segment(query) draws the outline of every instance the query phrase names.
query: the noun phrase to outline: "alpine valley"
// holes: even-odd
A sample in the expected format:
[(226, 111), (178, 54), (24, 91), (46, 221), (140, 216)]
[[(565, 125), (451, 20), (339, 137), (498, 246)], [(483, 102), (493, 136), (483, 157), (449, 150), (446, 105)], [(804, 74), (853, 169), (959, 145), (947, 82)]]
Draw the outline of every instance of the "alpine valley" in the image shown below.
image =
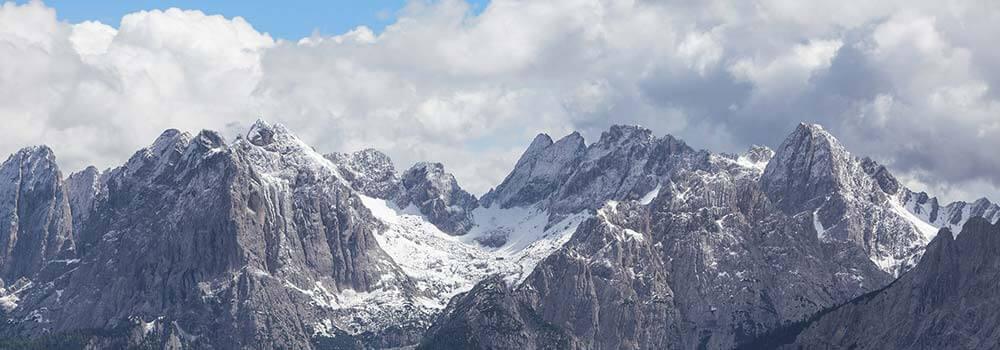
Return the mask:
[(775, 151), (758, 145), (741, 154), (712, 153), (637, 126), (613, 126), (590, 144), (577, 132), (555, 140), (541, 133), (532, 141), (505, 180), (480, 198), (465, 191), (441, 163), (419, 163), (399, 173), (388, 156), (374, 149), (321, 155), (281, 125), (258, 121), (230, 143), (212, 130), (193, 134), (170, 129), (119, 167), (101, 171), (93, 167), (65, 176), (48, 146), (28, 147), (8, 157), (0, 170), (0, 348), (289, 349), (478, 349), (991, 348), (1000, 343), (1000, 223), (1000, 206), (989, 201), (942, 203), (930, 195), (909, 190), (879, 163), (850, 153), (819, 125), (799, 124)]

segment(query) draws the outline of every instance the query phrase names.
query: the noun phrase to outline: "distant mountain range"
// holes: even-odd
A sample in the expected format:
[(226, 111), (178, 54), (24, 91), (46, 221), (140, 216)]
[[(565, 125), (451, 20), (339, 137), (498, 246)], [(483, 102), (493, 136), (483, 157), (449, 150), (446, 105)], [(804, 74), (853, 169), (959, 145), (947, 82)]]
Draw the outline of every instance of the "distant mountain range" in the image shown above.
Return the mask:
[(997, 344), (1000, 235), (1000, 206), (985, 199), (944, 204), (927, 194), (911, 191), (874, 160), (849, 154), (836, 138), (818, 125), (800, 124), (776, 151), (758, 145), (741, 154), (712, 153), (637, 126), (613, 126), (590, 145), (577, 132), (555, 140), (543, 133), (533, 140), (504, 181), (479, 198), (465, 191), (441, 163), (419, 163), (399, 174), (388, 156), (376, 150), (321, 155), (282, 126), (258, 121), (232, 143), (210, 130), (194, 135), (170, 129), (119, 167), (102, 171), (92, 167), (64, 177), (50, 148), (43, 146), (21, 149), (0, 166), (0, 348), (315, 349), (417, 348), (422, 349), (506, 349), (991, 348)]

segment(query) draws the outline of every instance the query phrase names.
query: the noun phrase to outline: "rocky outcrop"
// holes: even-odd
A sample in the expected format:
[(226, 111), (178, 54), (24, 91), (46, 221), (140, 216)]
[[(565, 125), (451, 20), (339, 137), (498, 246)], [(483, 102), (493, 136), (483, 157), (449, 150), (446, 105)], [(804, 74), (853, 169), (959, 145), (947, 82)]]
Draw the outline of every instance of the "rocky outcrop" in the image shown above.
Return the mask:
[(81, 171), (70, 175), (65, 181), (70, 206), (72, 214), (73, 230), (74, 237), (82, 230), (82, 226), (89, 218), (94, 209), (94, 205), (103, 188), (105, 179), (95, 167), (91, 166)]
[(480, 205), (478, 200), (460, 187), (452, 174), (446, 172), (443, 165), (439, 163), (419, 162), (403, 173), (402, 177), (398, 176), (390, 158), (382, 152), (372, 149), (366, 149), (352, 153), (335, 153), (324, 156), (336, 166), (337, 172), (355, 191), (370, 197), (392, 201), (399, 207), (404, 209), (411, 204), (431, 223), (442, 231), (452, 235), (463, 235), (474, 226), (472, 211)]
[[(614, 128), (588, 149), (588, 154), (564, 185), (544, 205), (579, 205), (604, 200), (595, 217), (580, 225), (565, 245), (541, 262), (523, 283), (512, 286), (509, 305), (519, 305), (517, 324), (526, 324), (533, 315), (570, 337), (567, 348), (608, 349), (730, 348), (782, 324), (799, 319), (888, 284), (892, 276), (878, 268), (860, 247), (844, 243), (819, 241), (813, 230), (811, 217), (785, 214), (760, 187), (760, 177), (769, 152), (762, 148), (734, 158), (693, 150), (672, 137), (656, 138), (639, 128)], [(474, 306), (449, 306), (425, 339), (452, 339), (452, 346), (482, 348), (514, 348), (502, 338), (476, 339), (476, 343), (461, 343), (461, 337), (447, 337), (433, 330), (473, 328), (499, 320), (483, 321), (483, 315), (469, 318), (467, 310), (501, 308), (493, 299), (477, 297), (474, 291), (463, 297), (465, 303), (479, 302)], [(548, 339), (546, 335), (528, 332), (519, 339)], [(537, 342), (519, 341), (517, 347), (538, 348)]]
[[(62, 273), (34, 281), (34, 286), (16, 295), (20, 305), (4, 314), (5, 318), (22, 321), (5, 330), (6, 334), (32, 337), (85, 330), (146, 334), (140, 338), (163, 347), (206, 348), (311, 348), (328, 337), (340, 334), (371, 346), (412, 343), (423, 326), (408, 323), (420, 319), (412, 305), (412, 283), (381, 250), (372, 235), (382, 227), (336, 174), (333, 165), (297, 140), (281, 126), (258, 122), (254, 129), (268, 136), (252, 135), (253, 143), (241, 138), (229, 146), (218, 134), (206, 131), (194, 136), (173, 130), (167, 131), (149, 147), (136, 153), (126, 164), (111, 171), (89, 217), (81, 224), (79, 254)], [(398, 295), (399, 306), (368, 306), (357, 293), (386, 293)]]
[(498, 205), (502, 208), (507, 208), (534, 204), (548, 197), (557, 191), (560, 187), (573, 172), (582, 160), (586, 152), (586, 147), (583, 137), (577, 133), (573, 133), (554, 143), (547, 134), (539, 134), (529, 146), (518, 161), (513, 170), (500, 185), (483, 196), (482, 201), (484, 206)]
[(386, 154), (374, 149), (366, 149), (350, 153), (336, 153), (324, 155), (337, 166), (338, 174), (348, 182), (354, 190), (371, 197), (383, 199), (395, 199), (400, 193), (401, 183), (391, 159)]
[(638, 199), (650, 193), (669, 178), (672, 169), (694, 166), (693, 163), (706, 162), (709, 152), (695, 151), (680, 140), (668, 135), (662, 138), (653, 137), (651, 130), (636, 126), (615, 125), (602, 134), (598, 142), (586, 146), (582, 137), (575, 132), (553, 143), (547, 135), (539, 135), (520, 159), (511, 173), (500, 186), (484, 195), (483, 202), (486, 206), (498, 205), (504, 208), (511, 207), (537, 205), (551, 212), (553, 221), (557, 221), (566, 215), (599, 209), (608, 200)]
[(474, 225), (472, 217), (472, 210), (478, 206), (478, 200), (460, 187), (452, 174), (445, 172), (443, 164), (422, 162), (416, 164), (404, 173), (401, 180), (402, 192), (396, 200), (397, 206), (404, 208), (412, 204), (417, 207), (427, 220), (443, 231), (452, 235), (462, 235), (468, 232)]
[(556, 213), (572, 213), (587, 209), (592, 210), (599, 208), (608, 200), (638, 199), (652, 191), (668, 177), (671, 171), (681, 168), (696, 166), (707, 159), (708, 152), (693, 150), (682, 141), (669, 135), (662, 138), (655, 138), (650, 130), (635, 126), (625, 126), (615, 125), (602, 134), (599, 141), (589, 146), (584, 159), (550, 199), (549, 207)]
[(454, 297), (446, 310), (439, 315), (437, 320), (417, 348), (423, 349), (571, 349), (570, 337), (554, 326), (545, 322), (530, 305), (523, 303), (500, 276), (492, 276), (480, 282), (470, 291)]
[(759, 145), (753, 145), (741, 156), (746, 159), (747, 159), (748, 163), (757, 165), (758, 164), (766, 166), (767, 163), (774, 157), (775, 153), (773, 150), (768, 147)]
[(746, 345), (746, 348), (775, 347), (790, 348), (927, 349), (975, 349), (994, 348), (1000, 341), (1000, 336), (995, 331), (1000, 324), (1000, 316), (995, 312), (1000, 296), (996, 291), (1000, 286), (1000, 255), (995, 254), (1000, 247), (1000, 225), (991, 224), (984, 219), (975, 216), (966, 223), (956, 239), (949, 229), (943, 229), (929, 245), (918, 265), (886, 288), (863, 296), (820, 314), (809, 321), (787, 327)]
[(990, 222), (1000, 222), (1000, 205), (996, 204), (985, 198), (981, 198), (971, 203), (963, 201), (957, 201), (942, 205), (936, 197), (932, 197), (925, 192), (914, 192), (903, 187), (900, 198), (905, 208), (921, 219), (936, 227), (948, 228), (953, 232), (960, 232), (965, 222), (974, 217), (981, 217)]
[(788, 215), (809, 217), (813, 222), (813, 230), (821, 241), (853, 244), (864, 250), (871, 260), (887, 272), (897, 275), (912, 267), (919, 258), (923, 248), (937, 232), (935, 228), (917, 220), (904, 209), (898, 196), (901, 187), (896, 179), (882, 166), (868, 158), (861, 159), (854, 157), (831, 135), (818, 125), (801, 124), (778, 148), (774, 157), (768, 164), (761, 178), (761, 187), (771, 200)]
[(10, 284), (21, 278), (31, 278), (49, 262), (57, 258), (60, 254), (71, 255), (74, 247), (72, 236), (72, 221), (68, 198), (54, 154), (47, 146), (25, 148), (12, 155), (0, 165), (0, 280), (5, 284)]
[[(633, 126), (613, 126), (589, 147), (577, 133), (555, 140), (539, 135), (503, 182), (478, 202), (438, 163), (419, 163), (398, 177), (389, 158), (375, 150), (321, 156), (283, 127), (259, 121), (231, 144), (212, 131), (190, 134), (170, 129), (119, 167), (101, 173), (90, 167), (62, 181), (49, 150), (40, 147), (20, 152), (0, 167), (0, 212), (13, 222), (4, 231), (9, 253), (0, 267), (15, 270), (0, 288), (0, 337), (45, 341), (63, 336), (88, 342), (91, 347), (214, 348), (382, 348), (417, 344), (424, 349), (724, 349), (751, 342), (784, 325), (801, 321), (859, 296), (881, 295), (914, 275), (933, 276), (910, 283), (935, 308), (975, 315), (965, 304), (954, 306), (954, 293), (935, 286), (954, 285), (978, 292), (995, 286), (972, 282), (971, 270), (996, 280), (987, 270), (938, 253), (945, 241), (979, 265), (993, 266), (983, 251), (994, 248), (990, 242), (962, 243), (966, 233), (951, 241), (940, 235), (923, 261), (941, 260), (945, 270), (926, 272), (923, 264), (909, 271), (939, 225), (985, 225), (976, 216), (996, 217), (997, 207), (987, 200), (938, 207), (936, 199), (909, 191), (875, 160), (850, 156), (834, 138), (817, 126), (800, 125), (776, 152), (757, 145), (739, 156), (695, 150), (680, 140)], [(940, 324), (915, 323), (902, 328), (958, 335), (903, 344), (915, 346), (975, 347), (982, 332)], [(816, 339), (845, 321), (841, 319), (796, 338), (810, 347), (858, 344), (893, 347), (850, 331), (828, 344)], [(932, 314), (911, 302), (905, 317), (954, 319), (952, 312)], [(993, 302), (986, 293), (959, 294), (959, 300)], [(895, 307), (907, 293), (895, 292), (878, 305)], [(846, 319), (868, 321), (867, 311), (850, 311)], [(435, 316), (445, 298), (459, 293)], [(899, 330), (890, 339), (914, 335)], [(896, 273), (904, 276), (886, 289)], [(877, 311), (903, 315), (889, 307)]]
[(583, 349), (678, 348), (680, 338), (679, 318), (667, 280), (664, 265), (647, 238), (630, 227), (642, 224), (642, 208), (623, 203), (603, 209), (601, 215), (583, 222), (565, 246), (542, 261), (522, 284), (512, 289), (501, 279), (495, 278), (482, 283), (466, 294), (456, 297), (428, 332), (419, 348), (426, 349)]

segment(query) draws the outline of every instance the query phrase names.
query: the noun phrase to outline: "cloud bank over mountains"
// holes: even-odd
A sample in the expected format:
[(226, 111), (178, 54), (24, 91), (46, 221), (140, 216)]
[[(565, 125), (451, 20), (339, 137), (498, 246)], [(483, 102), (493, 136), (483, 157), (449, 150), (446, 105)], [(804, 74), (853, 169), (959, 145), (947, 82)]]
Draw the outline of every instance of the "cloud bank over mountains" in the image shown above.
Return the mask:
[(417, 160), (442, 161), (464, 186), (479, 194), (500, 181), (537, 131), (558, 137), (578, 129), (591, 141), (610, 124), (642, 124), (660, 134), (671, 133), (698, 147), (737, 152), (754, 143), (775, 145), (800, 121), (821, 123), (855, 152), (873, 156), (917, 189), (925, 189), (952, 199), (972, 199), (983, 194), (1000, 197), (1000, 62), (1000, 3), (993, 1), (842, 1), (836, 4), (822, 1), (615, 1), (581, 0), (527, 1), (495, 0), (477, 14), (462, 0), (418, 1), (411, 2), (382, 33), (363, 27), (335, 36), (315, 36), (295, 41), (277, 40), (244, 20), (176, 9), (128, 14), (118, 24), (59, 22), (55, 10), (39, 2), (0, 6), (0, 87), (1, 153), (10, 153), (23, 146), (44, 143), (54, 148), (66, 172), (92, 164), (107, 168), (122, 161), (167, 128), (221, 130), (233, 137), (259, 115), (286, 125), (322, 152), (348, 151), (371, 146), (384, 150), (404, 167)]

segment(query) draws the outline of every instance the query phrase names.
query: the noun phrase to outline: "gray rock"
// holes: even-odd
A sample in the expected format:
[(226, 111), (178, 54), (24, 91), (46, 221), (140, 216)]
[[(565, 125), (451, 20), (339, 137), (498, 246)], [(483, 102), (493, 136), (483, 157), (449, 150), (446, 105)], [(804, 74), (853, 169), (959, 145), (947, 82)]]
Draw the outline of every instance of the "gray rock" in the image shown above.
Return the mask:
[(464, 307), (450, 305), (425, 337), (425, 345), (446, 344), (450, 346), (501, 349), (540, 348), (551, 335), (521, 326), (516, 343), (502, 337), (477, 337), (474, 344), (439, 330), (463, 329), (469, 335), (482, 325), (499, 323), (473, 310), (502, 309), (515, 316), (512, 324), (525, 325), (537, 318), (571, 338), (566, 348), (605, 349), (730, 348), (789, 321), (794, 321), (883, 286), (890, 282), (892, 276), (878, 268), (861, 247), (843, 242), (821, 242), (815, 234), (811, 215), (789, 214), (774, 204), (760, 186), (761, 166), (769, 156), (767, 150), (758, 147), (756, 159), (744, 161), (693, 150), (670, 136), (658, 139), (639, 128), (617, 127), (605, 134), (597, 144), (589, 146), (587, 156), (544, 205), (561, 208), (587, 208), (601, 202), (596, 217), (582, 224), (563, 247), (542, 261), (524, 282), (515, 286), (502, 303), (475, 295), (475, 290), (462, 297)]
[(94, 205), (103, 188), (105, 179), (94, 166), (90, 166), (82, 171), (72, 174), (66, 179), (65, 184), (68, 193), (69, 203), (72, 212), (73, 232), (75, 237), (81, 231), (83, 223), (87, 221), (94, 210)]
[(768, 164), (761, 178), (761, 188), (776, 205), (788, 215), (810, 217), (813, 222), (813, 231), (821, 241), (853, 244), (860, 248), (885, 271), (897, 275), (912, 267), (922, 254), (922, 248), (934, 235), (933, 228), (921, 231), (919, 223), (915, 223), (908, 218), (897, 195), (901, 189), (897, 180), (882, 166), (868, 158), (860, 159), (852, 156), (834, 137), (817, 125), (800, 124), (796, 130), (784, 141)]
[(539, 134), (529, 146), (518, 161), (513, 170), (497, 188), (484, 195), (482, 200), (483, 206), (490, 207), (495, 203), (503, 208), (531, 205), (544, 199), (556, 192), (581, 162), (586, 152), (586, 147), (583, 137), (577, 133), (573, 133), (554, 143), (547, 134)]
[[(206, 131), (194, 136), (172, 130), (164, 133), (152, 146), (136, 153), (126, 164), (109, 172), (104, 190), (94, 201), (94, 210), (81, 226), (79, 255), (65, 270), (34, 281), (32, 287), (18, 293), (19, 304), (3, 316), (17, 322), (4, 333), (31, 337), (89, 330), (118, 334), (115, 339), (131, 339), (129, 334), (142, 333), (136, 338), (163, 348), (312, 348), (333, 334), (346, 334), (372, 346), (395, 346), (413, 343), (423, 328), (421, 311), (401, 301), (400, 308), (388, 309), (365, 305), (363, 310), (325, 305), (340, 302), (332, 297), (346, 292), (395, 292), (403, 299), (414, 296), (412, 282), (378, 246), (372, 234), (381, 227), (333, 169), (333, 165), (305, 147), (282, 127), (260, 122), (254, 128), (271, 137), (254, 137), (254, 143), (241, 139), (229, 146), (215, 133)], [(354, 323), (367, 317), (361, 326)]]
[(338, 174), (349, 182), (355, 190), (371, 197), (383, 199), (394, 199), (399, 195), (401, 183), (391, 160), (386, 154), (374, 149), (366, 149), (351, 153), (335, 153), (324, 156), (338, 166)]
[[(398, 177), (389, 157), (375, 150), (321, 156), (281, 126), (259, 122), (231, 144), (210, 130), (193, 135), (170, 129), (123, 165), (102, 173), (91, 167), (62, 180), (50, 151), (35, 148), (18, 153), (0, 167), (0, 213), (12, 218), (6, 234), (0, 302), (0, 336), (42, 338), (76, 333), (94, 347), (211, 348), (383, 348), (416, 344), (425, 349), (724, 349), (748, 343), (777, 329), (863, 295), (880, 295), (913, 278), (909, 291), (887, 293), (880, 305), (908, 307), (849, 311), (846, 319), (873, 322), (882, 312), (932, 320), (939, 316), (952, 324), (913, 323), (891, 334), (895, 344), (873, 339), (871, 322), (835, 338), (837, 345), (978, 347), (994, 339), (981, 328), (957, 328), (957, 315), (972, 314), (994, 328), (993, 319), (953, 300), (993, 302), (990, 283), (973, 281), (977, 272), (994, 282), (988, 252), (997, 248), (980, 234), (938, 237), (922, 261), (939, 261), (937, 270), (915, 265), (930, 237), (916, 228), (912, 215), (935, 225), (984, 225), (977, 215), (995, 222), (999, 208), (988, 200), (939, 206), (935, 198), (903, 188), (887, 169), (871, 159), (851, 157), (833, 137), (817, 126), (801, 125), (776, 152), (758, 145), (737, 156), (695, 150), (673, 136), (654, 137), (648, 129), (615, 125), (588, 147), (577, 133), (554, 142), (547, 135), (538, 136), (503, 182), (478, 202), (440, 164), (419, 163)], [(436, 316), (424, 304), (428, 296), (379, 246), (376, 235), (388, 227), (367, 211), (361, 194), (417, 208), (426, 220), (449, 234), (462, 235), (474, 226), (473, 211), (481, 204), (491, 209), (525, 207), (555, 222), (570, 214), (589, 216), (554, 254), (528, 258), (535, 267), (525, 278), (495, 275), (456, 297)], [(820, 338), (846, 321), (839, 318), (798, 336), (802, 344), (822, 346)], [(486, 246), (504, 245), (508, 236), (484, 234), (476, 239)], [(932, 331), (914, 343), (899, 343), (915, 330)], [(923, 295), (931, 304), (901, 303), (908, 295)], [(941, 286), (961, 286), (969, 291), (955, 292)], [(903, 276), (886, 289), (895, 274)]]
[(532, 307), (522, 301), (500, 276), (493, 276), (478, 283), (471, 291), (457, 295), (452, 300), (446, 310), (439, 315), (437, 320), (417, 348), (422, 349), (571, 349), (571, 338), (558, 328), (544, 321)]
[(0, 165), (0, 279), (5, 284), (10, 284), (21, 278), (31, 278), (51, 260), (62, 254), (71, 255), (74, 247), (72, 236), (72, 220), (68, 199), (54, 155), (48, 147), (40, 146), (23, 149), (12, 155)]
[(926, 252), (916, 267), (885, 288), (860, 297), (823, 313), (808, 321), (782, 330), (768, 339), (760, 339), (755, 345), (790, 348), (923, 349), (979, 349), (994, 348), (1000, 341), (1000, 337), (995, 330), (1000, 326), (1000, 315), (996, 311), (1000, 301), (1000, 255), (995, 254), (1000, 248), (1000, 225), (992, 224), (982, 218), (976, 217), (967, 221), (957, 239), (945, 228), (928, 246)]
[(937, 227), (949, 228), (953, 232), (960, 232), (965, 222), (974, 217), (981, 217), (992, 223), (1000, 222), (1000, 205), (996, 204), (985, 198), (981, 198), (971, 203), (963, 201), (957, 201), (941, 205), (936, 197), (931, 197), (925, 192), (915, 192), (904, 187), (901, 192), (901, 198), (905, 208), (927, 222)]
[(445, 172), (443, 164), (422, 162), (416, 164), (404, 173), (401, 180), (402, 188), (402, 193), (396, 200), (397, 206), (404, 208), (411, 204), (417, 207), (427, 220), (446, 233), (453, 235), (462, 235), (468, 232), (474, 225), (471, 215), (472, 210), (478, 207), (478, 200), (460, 187), (452, 174)]

